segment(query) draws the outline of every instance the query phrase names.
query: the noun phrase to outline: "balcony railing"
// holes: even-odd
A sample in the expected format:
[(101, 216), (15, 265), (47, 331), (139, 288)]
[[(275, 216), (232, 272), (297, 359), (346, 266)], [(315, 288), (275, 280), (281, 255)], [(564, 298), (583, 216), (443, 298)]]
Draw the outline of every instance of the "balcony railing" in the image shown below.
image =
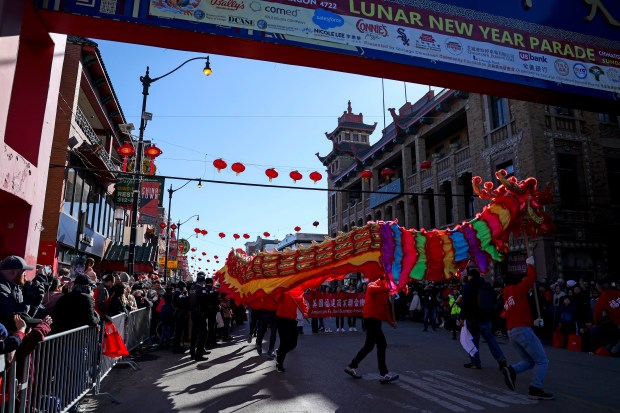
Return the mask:
[(75, 118), (76, 122), (80, 128), (83, 132), (87, 140), (90, 145), (103, 145), (102, 141), (96, 134), (90, 124), (87, 118), (79, 107), (78, 107), (75, 114)]
[(417, 188), (418, 182), (419, 177), (417, 173), (414, 173), (406, 178), (406, 183), (407, 191), (411, 192), (415, 192), (416, 188)]

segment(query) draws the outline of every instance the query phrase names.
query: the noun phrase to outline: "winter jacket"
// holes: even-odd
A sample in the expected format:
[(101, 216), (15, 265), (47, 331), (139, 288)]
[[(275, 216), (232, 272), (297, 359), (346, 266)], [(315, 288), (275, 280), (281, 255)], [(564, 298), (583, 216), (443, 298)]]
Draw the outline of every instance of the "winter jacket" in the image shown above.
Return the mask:
[(303, 292), (296, 288), (278, 295), (276, 298), (278, 305), (276, 312), (276, 316), (282, 318), (293, 320), (297, 320), (297, 308), (302, 312), (304, 318), (307, 318), (308, 314), (308, 308), (303, 296)]
[(535, 268), (528, 264), (526, 277), (517, 284), (511, 285), (507, 285), (504, 289), (503, 293), (504, 303), (504, 315), (506, 319), (507, 326), (507, 330), (518, 327), (533, 327), (533, 320), (530, 309), (528, 298), (529, 291), (535, 283), (537, 275)]
[(620, 326), (620, 291), (610, 290), (603, 290), (595, 303), (593, 315), (593, 320), (596, 325), (600, 325), (603, 321), (603, 311), (607, 313), (612, 323), (617, 326)]
[(394, 323), (390, 309), (389, 296), (389, 289), (387, 285), (387, 281), (384, 279), (379, 279), (372, 282), (368, 283), (362, 314), (363, 318), (371, 318), (385, 321), (391, 324)]

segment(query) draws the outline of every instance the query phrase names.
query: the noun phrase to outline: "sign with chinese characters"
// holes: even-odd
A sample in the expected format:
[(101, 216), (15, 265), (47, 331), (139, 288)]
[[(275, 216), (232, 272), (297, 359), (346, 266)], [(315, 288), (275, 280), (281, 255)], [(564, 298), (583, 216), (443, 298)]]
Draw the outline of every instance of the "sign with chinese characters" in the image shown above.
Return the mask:
[(163, 195), (165, 182), (165, 178), (157, 176), (144, 177), (140, 185), (139, 200), (139, 211), (140, 213), (138, 223), (141, 224), (156, 225), (159, 221), (158, 208), (161, 204), (163, 200)]
[[(425, 81), (415, 76), (433, 76), (434, 84), (455, 83), (450, 73), (473, 79), (467, 89), (474, 92), (477, 84), (498, 82), (494, 88), (516, 93), (517, 89), (504, 88), (506, 83), (617, 102), (620, 97), (620, 2), (612, 0), (508, 0), (491, 2), (486, 0), (447, 0), (443, 1), (419, 0), (269, 0), (198, 0), (181, 2), (168, 0), (67, 0), (60, 2), (37, 0), (38, 8), (96, 17), (90, 24), (104, 24), (106, 19), (159, 28), (183, 29), (188, 40), (197, 32), (216, 36), (227, 41), (227, 53), (244, 57), (245, 43), (236, 50), (230, 39), (257, 41), (251, 58), (273, 60), (273, 48), (263, 58), (262, 51), (266, 43), (310, 49), (325, 54), (326, 59), (313, 59), (313, 65), (332, 69), (336, 67), (363, 74), (364, 66), (380, 60), (385, 71), (398, 74), (408, 81)], [(359, 65), (351, 64), (350, 58), (339, 65), (337, 55), (360, 58)], [(283, 52), (277, 60), (287, 64), (287, 54)], [(406, 67), (419, 67), (429, 71), (406, 70)], [(54, 27), (53, 19), (46, 19), (46, 26)], [(445, 73), (444, 78), (430, 73)], [(126, 41), (136, 40), (127, 36)]]
[(308, 303), (308, 318), (318, 318), (339, 316), (361, 316), (362, 310), (365, 300), (365, 293), (323, 293), (314, 291), (304, 296)]

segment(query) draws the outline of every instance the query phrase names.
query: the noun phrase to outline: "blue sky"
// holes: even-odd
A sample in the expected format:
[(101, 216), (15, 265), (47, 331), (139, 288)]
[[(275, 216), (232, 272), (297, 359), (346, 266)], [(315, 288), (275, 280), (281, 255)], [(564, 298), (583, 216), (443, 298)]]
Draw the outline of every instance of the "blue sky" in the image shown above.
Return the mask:
[[(399, 108), (405, 103), (405, 85), (402, 81), (384, 80), (384, 94), (381, 79), (330, 71), (216, 55), (209, 55), (213, 74), (207, 78), (202, 74), (203, 60), (190, 62), (173, 74), (152, 84), (146, 110), (154, 114), (145, 131), (145, 138), (153, 141), (164, 153), (156, 161), (159, 175), (211, 179), (240, 183), (269, 183), (264, 171), (273, 166), (280, 174), (271, 184), (327, 188), (326, 173), (315, 154), (327, 155), (333, 146), (324, 135), (337, 127), (337, 118), (346, 110), (349, 99), (354, 113), (363, 113), (365, 123), (378, 123), (370, 143), (377, 142), (384, 125), (383, 100), (385, 95), (385, 121), (388, 126), (391, 121), (387, 108)], [(221, 268), (231, 248), (243, 248), (244, 238), (234, 241), (233, 234), (250, 234), (250, 242), (266, 231), (280, 240), (299, 226), (302, 232), (327, 233), (327, 192), (264, 188), (204, 183), (200, 190), (193, 182), (173, 194), (171, 220), (183, 222), (195, 213), (200, 215), (199, 223), (193, 218), (181, 227), (181, 238), (189, 238), (191, 246), (207, 253), (201, 262), (203, 271)], [(137, 131), (142, 100), (140, 77), (149, 65), (151, 78), (165, 74), (186, 60), (203, 54), (104, 41), (92, 39), (97, 42), (105, 65), (127, 120), (135, 125)], [(408, 100), (414, 102), (428, 91), (428, 86), (407, 83), (406, 90)], [(247, 168), (238, 177), (229, 169), (233, 162), (242, 162)], [(218, 173), (211, 163), (221, 157), (228, 163), (228, 168)], [(186, 180), (166, 180), (166, 188), (180, 188)], [(288, 174), (295, 169), (302, 173), (303, 179), (294, 184)], [(315, 169), (324, 179), (315, 184), (307, 176)], [(208, 236), (193, 236), (196, 227), (208, 230)], [(220, 264), (215, 264), (214, 255), (220, 256)], [(217, 236), (220, 232), (227, 234), (223, 240)], [(312, 224), (315, 220), (321, 224), (315, 228)], [(164, 205), (169, 205), (166, 191)]]

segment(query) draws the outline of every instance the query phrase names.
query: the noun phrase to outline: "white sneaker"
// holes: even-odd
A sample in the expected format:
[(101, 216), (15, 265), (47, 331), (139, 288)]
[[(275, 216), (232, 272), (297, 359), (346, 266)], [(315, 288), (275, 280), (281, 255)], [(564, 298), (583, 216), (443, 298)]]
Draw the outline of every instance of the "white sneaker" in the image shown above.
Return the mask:
[(349, 332), (353, 332), (354, 330), (351, 326), (349, 329)]
[(353, 328), (353, 331), (356, 332), (357, 332), (357, 330), (354, 326)]
[(386, 375), (382, 376), (380, 376), (380, 382), (382, 383), (386, 383), (394, 381), (398, 379), (400, 375), (388, 372)]

